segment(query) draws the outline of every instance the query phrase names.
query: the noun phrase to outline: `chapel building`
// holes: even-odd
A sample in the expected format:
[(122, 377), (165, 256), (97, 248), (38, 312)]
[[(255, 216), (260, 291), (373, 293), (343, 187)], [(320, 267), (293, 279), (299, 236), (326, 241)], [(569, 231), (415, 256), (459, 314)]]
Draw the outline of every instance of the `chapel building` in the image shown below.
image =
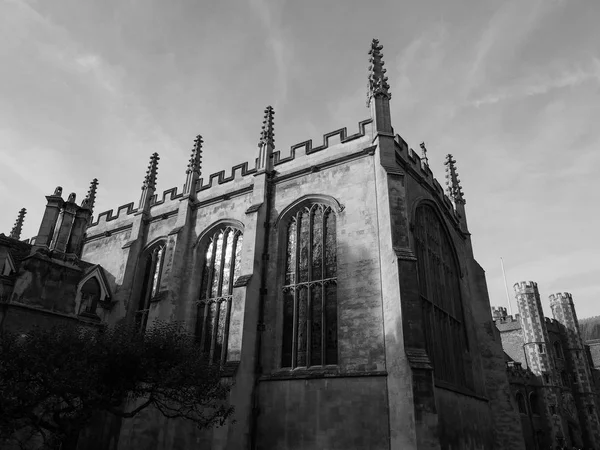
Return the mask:
[(234, 423), (200, 433), (188, 422), (164, 419), (158, 412), (146, 410), (133, 419), (98, 422), (80, 437), (80, 449), (101, 450), (151, 449), (270, 450), (372, 449), (377, 450), (442, 449), (525, 449), (521, 419), (510, 392), (502, 341), (492, 318), (484, 271), (474, 258), (463, 195), (453, 155), (446, 156), (447, 190), (443, 189), (430, 171), (424, 143), (419, 157), (393, 129), (390, 111), (391, 95), (379, 42), (373, 39), (369, 53), (368, 96), (369, 115), (352, 135), (344, 127), (324, 135), (322, 143), (302, 142), (283, 154), (275, 148), (273, 108), (267, 106), (255, 159), (209, 176), (201, 175), (202, 138), (197, 136), (186, 171), (184, 188), (156, 192), (159, 155), (152, 154), (139, 201), (92, 216), (97, 180), (80, 206), (72, 193), (65, 202), (59, 188), (49, 197), (38, 236), (27, 242), (19, 241), (19, 231), (0, 237), (0, 261), (6, 261), (0, 280), (2, 327), (11, 329), (51, 320), (78, 321), (93, 326), (130, 321), (142, 332), (156, 319), (183, 322), (205, 350), (208, 358), (224, 367), (224, 375), (234, 381), (229, 401), (235, 406)]

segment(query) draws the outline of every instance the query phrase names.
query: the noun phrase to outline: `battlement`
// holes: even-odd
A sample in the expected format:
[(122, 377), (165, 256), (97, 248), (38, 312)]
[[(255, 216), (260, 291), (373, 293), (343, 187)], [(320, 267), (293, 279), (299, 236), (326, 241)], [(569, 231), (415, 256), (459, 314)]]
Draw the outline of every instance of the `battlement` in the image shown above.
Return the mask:
[(507, 374), (511, 381), (522, 379), (520, 380), (535, 380), (535, 376), (532, 371), (528, 369), (523, 367), (522, 363), (515, 361), (507, 361), (506, 364)]
[(507, 308), (503, 307), (492, 307), (492, 317), (495, 319), (502, 319), (507, 317)]
[[(352, 135), (348, 136), (346, 127), (327, 133), (323, 135), (323, 144), (317, 147), (312, 147), (312, 140), (305, 141), (295, 145), (291, 146), (290, 156), (281, 159), (279, 150), (273, 153), (274, 165), (280, 165), (293, 160), (297, 157), (316, 153), (327, 149), (333, 144), (333, 140), (339, 138), (340, 143), (345, 143), (363, 137), (367, 134), (366, 126), (372, 122), (372, 118), (359, 122), (359, 131)], [(199, 178), (196, 185), (196, 193), (205, 192), (213, 187), (235, 181), (256, 173), (256, 167), (249, 168), (249, 163), (245, 162), (232, 167), (228, 173), (224, 170), (213, 173), (206, 177)], [(135, 214), (138, 210), (133, 201), (118, 207), (115, 214), (113, 209), (99, 213), (90, 224), (90, 229), (100, 224), (124, 218), (129, 215)], [(160, 197), (155, 193), (150, 200), (150, 207), (153, 208), (181, 198), (183, 194), (178, 192), (177, 186), (164, 191)]]
[(561, 292), (563, 293), (559, 293), (551, 294), (549, 297), (550, 303), (552, 304), (554, 303), (565, 302), (571, 305), (573, 305), (573, 303), (572, 294), (567, 292)]
[(421, 157), (411, 148), (408, 145), (400, 135), (396, 134), (394, 138), (396, 145), (396, 162), (417, 177), (426, 183), (426, 184), (443, 205), (447, 208), (445, 209), (458, 224), (459, 218), (453, 203), (435, 177), (428, 164), (423, 163)]
[(538, 286), (536, 282), (530, 281), (522, 281), (514, 284), (514, 289), (516, 292), (523, 291), (532, 291), (532, 290), (536, 292), (538, 291)]
[(291, 146), (290, 155), (284, 158), (281, 158), (280, 151), (273, 152), (273, 164), (276, 166), (292, 161), (298, 156), (299, 157), (312, 154), (325, 150), (330, 147), (330, 141), (339, 138), (340, 143), (344, 144), (353, 140), (363, 137), (367, 134), (366, 127), (368, 124), (372, 123), (373, 119), (367, 119), (359, 122), (359, 132), (349, 136), (347, 136), (347, 129), (346, 127), (327, 133), (323, 135), (323, 144), (317, 147), (313, 147), (312, 139)]

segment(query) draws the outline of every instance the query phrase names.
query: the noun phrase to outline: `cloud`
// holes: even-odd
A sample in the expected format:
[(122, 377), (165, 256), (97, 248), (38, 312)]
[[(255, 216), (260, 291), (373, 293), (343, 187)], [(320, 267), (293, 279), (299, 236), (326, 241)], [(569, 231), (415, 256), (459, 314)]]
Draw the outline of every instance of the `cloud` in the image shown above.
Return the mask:
[(282, 20), (281, 16), (285, 1), (278, 2), (276, 7), (271, 7), (266, 0), (249, 0), (250, 7), (262, 23), (264, 30), (267, 32), (266, 43), (272, 54), (275, 63), (277, 78), (277, 86), (278, 92), (277, 99), (273, 106), (278, 109), (279, 104), (286, 101), (288, 89), (288, 80), (290, 64), (293, 58), (292, 54), (293, 48), (290, 43), (285, 38), (283, 29), (281, 25)]
[(528, 79), (523, 81), (516, 85), (485, 96), (476, 100), (469, 102), (469, 105), (477, 107), (493, 104), (515, 98), (519, 98), (545, 94), (553, 90), (569, 87), (575, 87), (589, 81), (600, 81), (600, 65), (597, 59), (593, 59), (590, 65), (592, 67), (588, 69), (577, 67), (564, 71), (556, 76), (540, 75), (536, 74)]

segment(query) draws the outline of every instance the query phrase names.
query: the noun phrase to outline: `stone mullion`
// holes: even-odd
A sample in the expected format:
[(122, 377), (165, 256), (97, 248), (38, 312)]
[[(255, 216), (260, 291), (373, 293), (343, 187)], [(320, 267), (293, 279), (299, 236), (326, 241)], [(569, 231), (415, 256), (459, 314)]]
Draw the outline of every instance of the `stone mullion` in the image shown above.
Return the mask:
[[(228, 339), (230, 324), (230, 320), (232, 301), (231, 295), (226, 301), (227, 302), (226, 306), (227, 310), (226, 310), (224, 331), (221, 356), (220, 359), (221, 367), (225, 364), (226, 360), (228, 343)], [(233, 247), (235, 248), (235, 243)], [(233, 269), (231, 272), (233, 273)]]
[(204, 302), (204, 307), (202, 321), (202, 333), (200, 339), (200, 349), (204, 349), (205, 339), (207, 333), (206, 332), (207, 319), (208, 313), (210, 306), (209, 302)]
[[(327, 329), (326, 316), (326, 308), (327, 300), (326, 296), (325, 281), (320, 282), (321, 296), (321, 364), (325, 366), (327, 362), (326, 358), (327, 350), (327, 339), (326, 333)], [(321, 280), (325, 279), (326, 269), (326, 260), (327, 252), (326, 241), (327, 231), (325, 226), (327, 217), (327, 215), (333, 213), (329, 207), (323, 210), (322, 219), (322, 247)]]
[(206, 290), (206, 296), (205, 298), (209, 299), (212, 297), (211, 295), (215, 264), (216, 252), (218, 241), (218, 236), (221, 231), (216, 231), (212, 238), (212, 252), (210, 261), (210, 265), (208, 267), (208, 274)]
[(212, 364), (213, 361), (218, 331), (218, 327), (220, 311), (221, 303), (220, 301), (215, 300), (216, 307), (214, 316), (213, 321), (213, 326), (211, 339), (211, 343), (209, 355), (209, 360)]
[(227, 227), (223, 232), (223, 236), (221, 248), (221, 259), (220, 263), (219, 270), (217, 285), (217, 297), (222, 296), (222, 289), (226, 257), (227, 243), (231, 229)]
[(313, 226), (314, 214), (316, 207), (314, 206), (308, 210), (309, 218), (308, 222), (309, 226), (308, 247), (308, 273), (307, 296), (307, 306), (306, 331), (307, 335), (306, 344), (306, 365), (308, 368), (311, 364), (312, 358), (312, 311), (313, 307), (312, 302), (312, 287), (311, 283), (313, 278), (312, 274), (313, 264), (313, 234), (314, 228)]
[(233, 289), (234, 278), (236, 269), (235, 262), (236, 264), (236, 257), (237, 247), (239, 239), (240, 233), (238, 230), (234, 235), (232, 244), (231, 261), (229, 279), (228, 287), (228, 291), (225, 295), (232, 295)]
[(297, 366), (298, 340), (298, 323), (299, 319), (298, 314), (298, 284), (299, 272), (300, 250), (301, 213), (300, 210), (296, 216), (296, 229), (295, 231), (296, 235), (295, 244), (296, 248), (295, 255), (295, 268), (294, 285), (292, 286), (293, 292), (293, 327), (292, 350), (292, 362), (291, 367), (294, 368)]

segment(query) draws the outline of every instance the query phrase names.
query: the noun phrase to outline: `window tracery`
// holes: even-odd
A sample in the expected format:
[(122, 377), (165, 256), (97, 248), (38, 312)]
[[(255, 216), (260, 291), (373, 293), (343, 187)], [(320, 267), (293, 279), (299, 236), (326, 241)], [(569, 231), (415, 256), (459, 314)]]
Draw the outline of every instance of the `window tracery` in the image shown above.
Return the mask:
[(234, 280), (238, 278), (241, 262), (241, 253), (243, 237), (241, 230), (228, 226), (216, 230), (208, 240), (205, 248), (203, 266), (201, 278), (201, 285), (196, 326), (196, 336), (202, 349), (208, 356), (211, 362), (224, 364), (227, 357), (227, 344), (232, 304)]
[(468, 353), (468, 345), (460, 289), (460, 271), (454, 255), (453, 246), (444, 228), (441, 220), (431, 205), (422, 204), (416, 208), (415, 219), (414, 238), (423, 321), (423, 326), (426, 348), (434, 368), (435, 379), (470, 388), (471, 382), (465, 357)]
[(338, 364), (337, 347), (337, 260), (336, 237), (336, 215), (330, 206), (316, 203), (302, 208), (294, 214), (284, 226), (287, 226), (286, 233), (285, 273), (283, 287), (283, 304), (282, 367), (306, 367)]
[(161, 242), (147, 250), (143, 258), (145, 264), (142, 290), (135, 317), (136, 323), (136, 327), (141, 333), (146, 330), (151, 300), (158, 295), (165, 251), (165, 244)]

